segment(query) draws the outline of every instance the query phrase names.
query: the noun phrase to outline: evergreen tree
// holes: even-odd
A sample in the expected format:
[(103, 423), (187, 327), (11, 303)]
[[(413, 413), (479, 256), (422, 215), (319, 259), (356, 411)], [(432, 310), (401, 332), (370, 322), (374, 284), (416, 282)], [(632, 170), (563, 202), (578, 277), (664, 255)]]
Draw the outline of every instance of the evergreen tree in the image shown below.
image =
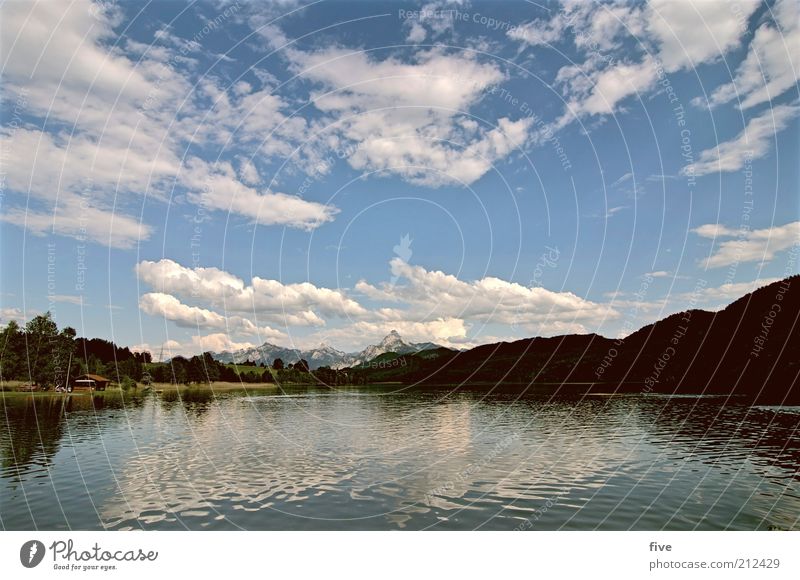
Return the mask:
[(27, 375), (27, 371), (25, 364), (25, 339), (19, 326), (16, 322), (12, 320), (0, 331), (0, 377), (4, 380), (22, 379)]

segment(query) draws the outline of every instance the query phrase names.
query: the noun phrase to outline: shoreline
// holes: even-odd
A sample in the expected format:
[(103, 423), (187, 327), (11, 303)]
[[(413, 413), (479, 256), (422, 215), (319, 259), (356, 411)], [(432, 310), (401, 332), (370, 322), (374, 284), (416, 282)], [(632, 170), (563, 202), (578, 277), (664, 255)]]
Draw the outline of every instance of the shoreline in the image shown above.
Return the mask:
[[(795, 402), (788, 400), (783, 402), (753, 399), (745, 394), (717, 392), (706, 390), (696, 392), (646, 391), (633, 384), (579, 382), (505, 383), (480, 382), (463, 384), (442, 384), (426, 383), (408, 384), (400, 382), (378, 382), (365, 385), (332, 385), (303, 383), (256, 383), (224, 382), (182, 384), (166, 383), (153, 383), (148, 386), (140, 385), (136, 388), (124, 390), (117, 386), (101, 391), (77, 390), (70, 393), (53, 391), (18, 391), (15, 382), (22, 384), (22, 381), (6, 381), (0, 385), (0, 399), (22, 399), (26, 397), (41, 399), (62, 397), (97, 398), (141, 398), (152, 394), (170, 397), (184, 394), (199, 393), (213, 395), (217, 394), (280, 391), (286, 388), (307, 388), (335, 390), (380, 388), (393, 387), (403, 390), (448, 389), (452, 391), (481, 392), (488, 394), (513, 393), (523, 395), (587, 397), (592, 396), (604, 397), (647, 396), (663, 398), (706, 398), (725, 399), (733, 404), (747, 402), (753, 405), (765, 404), (783, 406), (794, 406)], [(591, 387), (599, 387), (596, 391)]]

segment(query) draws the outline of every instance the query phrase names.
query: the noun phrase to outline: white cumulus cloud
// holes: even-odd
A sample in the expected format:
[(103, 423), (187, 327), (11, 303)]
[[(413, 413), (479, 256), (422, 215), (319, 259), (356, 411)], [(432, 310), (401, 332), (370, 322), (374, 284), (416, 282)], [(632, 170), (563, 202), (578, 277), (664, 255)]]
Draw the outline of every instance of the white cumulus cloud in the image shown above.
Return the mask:
[(692, 230), (701, 237), (713, 239), (722, 238), (735, 238), (722, 240), (715, 252), (701, 263), (707, 268), (717, 268), (745, 262), (770, 262), (778, 252), (783, 251), (800, 244), (800, 220), (780, 226), (755, 230), (744, 230), (738, 231), (715, 224), (708, 224), (700, 226)]
[(739, 66), (732, 81), (716, 88), (706, 102), (700, 96), (692, 102), (696, 105), (701, 105), (707, 102), (709, 106), (714, 107), (737, 99), (740, 109), (747, 109), (775, 99), (788, 90), (797, 87), (798, 55), (800, 55), (800, 4), (794, 0), (777, 0), (770, 10), (775, 21), (767, 21), (758, 27), (750, 44), (746, 58)]
[(718, 172), (729, 172), (738, 170), (744, 167), (747, 160), (753, 160), (765, 156), (770, 150), (775, 135), (786, 128), (800, 110), (797, 105), (780, 105), (766, 110), (760, 114), (750, 119), (745, 127), (735, 138), (703, 151), (699, 154), (697, 162), (682, 168), (681, 173), (687, 175), (692, 173), (697, 176)]

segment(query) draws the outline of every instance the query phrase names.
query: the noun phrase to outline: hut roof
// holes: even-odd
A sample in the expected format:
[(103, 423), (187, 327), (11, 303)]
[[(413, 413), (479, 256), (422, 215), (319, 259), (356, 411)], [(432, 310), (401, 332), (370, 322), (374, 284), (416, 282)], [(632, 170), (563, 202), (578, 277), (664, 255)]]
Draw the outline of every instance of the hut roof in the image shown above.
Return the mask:
[(88, 379), (93, 380), (97, 382), (111, 382), (110, 379), (104, 377), (99, 375), (93, 374), (85, 374), (78, 377), (77, 376), (77, 380), (84, 379)]

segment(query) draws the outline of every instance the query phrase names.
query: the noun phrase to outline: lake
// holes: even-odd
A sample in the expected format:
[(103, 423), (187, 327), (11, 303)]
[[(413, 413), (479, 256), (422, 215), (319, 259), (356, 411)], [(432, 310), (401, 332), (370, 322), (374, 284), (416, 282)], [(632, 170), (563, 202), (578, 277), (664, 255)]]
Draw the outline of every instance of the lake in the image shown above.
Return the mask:
[(650, 530), (797, 529), (800, 525), (800, 407), (753, 407), (719, 398), (642, 395), (558, 397), (444, 388), (408, 389), (382, 386), (338, 389), (307, 388), (218, 394), (197, 390), (178, 398), (174, 393), (136, 397), (46, 396), (11, 396), (0, 402), (5, 417), (0, 426), (0, 527), (11, 530), (52, 529), (435, 530)]

